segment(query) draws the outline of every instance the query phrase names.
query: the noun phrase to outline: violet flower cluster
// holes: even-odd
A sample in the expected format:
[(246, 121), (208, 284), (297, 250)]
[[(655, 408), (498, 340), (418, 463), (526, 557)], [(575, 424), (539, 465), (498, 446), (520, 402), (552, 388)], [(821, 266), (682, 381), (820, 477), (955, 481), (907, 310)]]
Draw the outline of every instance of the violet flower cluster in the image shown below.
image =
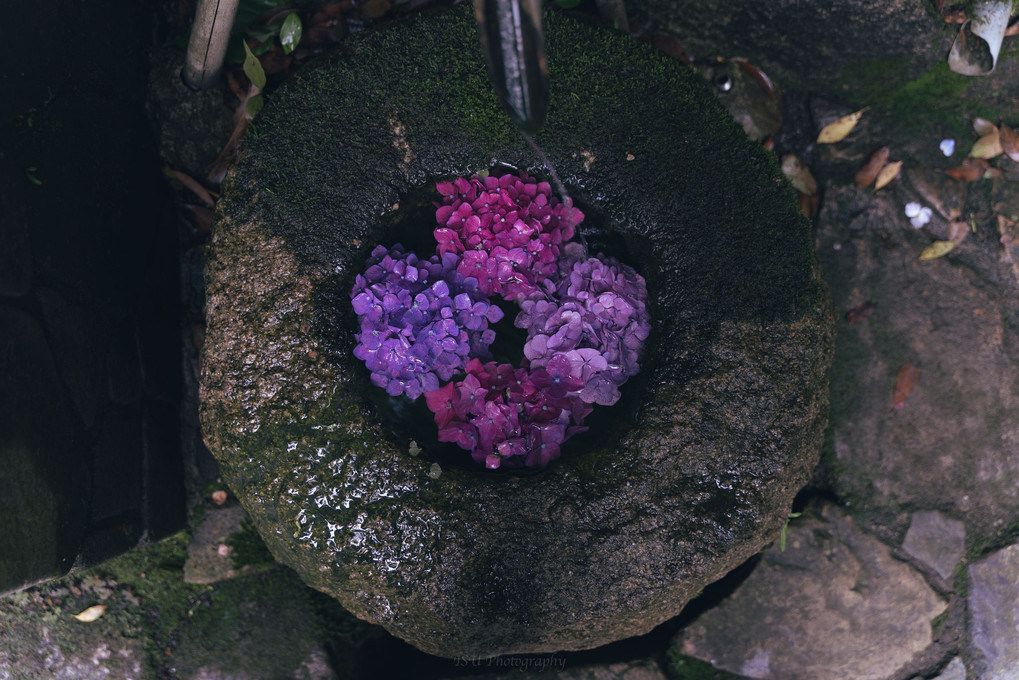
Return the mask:
[(457, 258), (450, 254), (421, 260), (413, 253), (405, 253), (398, 243), (391, 251), (380, 245), (373, 250), (365, 274), (357, 276), (351, 295), (354, 311), (359, 316), (360, 328), (354, 353), (371, 370), (371, 382), (393, 396), (405, 395), (414, 400), (424, 392), (439, 389), (440, 381), (447, 381), (464, 369), (469, 356), (485, 355), (496, 334), (487, 325), (502, 319), (503, 312), (478, 291), (477, 280), (463, 277), (456, 269)]
[[(354, 353), (370, 369), (372, 382), (392, 395), (415, 399), (423, 393), (437, 425), (439, 441), (455, 443), (487, 467), (543, 467), (559, 456), (562, 443), (585, 429), (583, 422), (596, 405), (612, 405), (620, 398), (619, 387), (639, 370), (639, 353), (650, 331), (645, 280), (633, 269), (610, 257), (588, 257), (583, 245), (568, 242), (583, 216), (568, 199), (561, 203), (551, 195), (551, 186), (522, 174), (439, 182), (436, 188), (443, 199), (437, 205), (436, 254), (425, 260), (397, 245), (390, 250), (380, 246), (373, 251), (365, 273), (357, 277), (350, 297), (361, 324)], [(520, 367), (488, 361), (495, 332), (488, 326), (499, 321), (504, 313), (488, 299), (493, 294), (520, 305), (513, 325), (528, 332)]]
[(559, 264), (559, 278), (553, 294), (545, 297), (535, 295), (520, 303), (521, 309), (514, 322), (514, 326), (529, 331), (524, 353), (532, 368), (543, 366), (560, 357), (565, 357), (570, 363), (570, 376), (583, 384), (578, 396), (585, 402), (611, 406), (620, 398), (619, 387), (630, 377), (639, 373), (638, 355), (650, 331), (650, 318), (646, 308), (646, 282), (635, 270), (611, 257), (588, 258), (581, 244), (567, 244), (566, 252)]
[(563, 204), (551, 195), (551, 186), (546, 182), (534, 182), (531, 177), (506, 174), (500, 177), (472, 178), (438, 183), (436, 188), (442, 197), (442, 205), (436, 210), (436, 219), (440, 226), (434, 230), (440, 254), (451, 252), (461, 255), (459, 270), (463, 275), (477, 278), (482, 291), (489, 295), (498, 295), (508, 300), (519, 300), (538, 290), (541, 282), (556, 276), (561, 244), (572, 238), (575, 227), (584, 217), (568, 198)]

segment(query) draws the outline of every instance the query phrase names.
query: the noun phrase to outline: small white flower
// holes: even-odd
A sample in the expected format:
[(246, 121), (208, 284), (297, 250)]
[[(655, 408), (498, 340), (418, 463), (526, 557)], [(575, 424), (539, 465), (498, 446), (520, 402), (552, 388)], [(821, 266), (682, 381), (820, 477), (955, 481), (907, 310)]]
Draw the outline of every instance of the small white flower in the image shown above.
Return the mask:
[(929, 222), (932, 216), (932, 210), (928, 207), (922, 207), (916, 216), (910, 217), (910, 222), (914, 229), (920, 229)]
[(939, 147), (944, 156), (949, 157), (953, 155), (955, 148), (955, 140), (950, 138), (941, 140)]
[(908, 202), (905, 207), (905, 215), (910, 218), (917, 216), (920, 212), (922, 207), (918, 202)]

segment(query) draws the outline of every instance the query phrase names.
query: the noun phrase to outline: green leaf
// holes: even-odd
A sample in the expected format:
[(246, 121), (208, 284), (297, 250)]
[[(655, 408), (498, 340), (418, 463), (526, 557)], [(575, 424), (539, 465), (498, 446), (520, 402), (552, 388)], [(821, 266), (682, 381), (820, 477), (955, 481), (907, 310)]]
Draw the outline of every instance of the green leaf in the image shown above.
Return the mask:
[(245, 104), (245, 116), (249, 121), (253, 119), (261, 109), (263, 105), (263, 97), (260, 93), (249, 98), (248, 99)]
[(249, 46), (244, 41), (244, 47), (246, 56), (243, 65), (244, 72), (251, 82), (260, 89), (264, 88), (266, 83), (266, 75), (258, 59), (252, 52)]
[(285, 54), (289, 54), (294, 51), (300, 41), (302, 34), (302, 26), (300, 18), (296, 12), (291, 12), (284, 21), (280, 31), (280, 40)]

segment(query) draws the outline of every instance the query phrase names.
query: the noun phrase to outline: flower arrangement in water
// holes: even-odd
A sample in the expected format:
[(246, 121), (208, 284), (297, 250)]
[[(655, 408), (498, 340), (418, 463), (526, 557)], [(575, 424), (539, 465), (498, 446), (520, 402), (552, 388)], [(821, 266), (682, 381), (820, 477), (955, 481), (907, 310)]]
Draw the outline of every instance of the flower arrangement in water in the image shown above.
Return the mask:
[[(587, 429), (582, 423), (596, 405), (610, 406), (620, 399), (619, 387), (639, 370), (639, 354), (650, 330), (645, 281), (634, 269), (608, 256), (588, 257), (584, 245), (571, 241), (583, 215), (568, 198), (561, 202), (551, 195), (551, 186), (526, 175), (462, 178), (437, 184), (435, 253), (425, 260), (399, 246), (376, 246), (350, 294), (360, 325), (354, 354), (371, 371), (371, 382), (393, 396), (414, 400), (423, 395), (437, 425), (439, 441), (455, 443), (485, 467), (543, 467), (559, 456), (561, 445), (572, 436)], [(520, 306), (513, 325), (527, 333), (520, 366), (492, 361), (489, 349), (496, 337), (491, 325), (503, 319), (504, 311), (490, 301), (493, 295)]]

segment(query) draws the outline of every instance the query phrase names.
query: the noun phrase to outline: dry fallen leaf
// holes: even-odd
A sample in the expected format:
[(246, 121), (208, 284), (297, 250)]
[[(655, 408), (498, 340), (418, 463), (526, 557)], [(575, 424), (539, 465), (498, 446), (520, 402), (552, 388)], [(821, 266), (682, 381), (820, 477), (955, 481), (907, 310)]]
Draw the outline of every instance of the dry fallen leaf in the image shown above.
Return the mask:
[(366, 16), (373, 19), (378, 19), (387, 13), (392, 8), (392, 2), (389, 0), (368, 0), (361, 8), (362, 13)]
[(990, 120), (980, 117), (976, 117), (973, 122), (973, 128), (976, 134), (981, 137), (991, 133), (997, 129), (995, 125)]
[(869, 106), (848, 115), (844, 116), (833, 122), (823, 127), (818, 135), (817, 142), (827, 144), (839, 142), (845, 138), (853, 129), (857, 124), (865, 111), (869, 110)]
[(1004, 245), (1008, 245), (1019, 240), (1019, 220), (1011, 220), (1001, 214), (996, 215), (1000, 237), (1000, 242)]
[(985, 159), (976, 159), (968, 158), (963, 160), (960, 166), (946, 170), (945, 174), (959, 181), (968, 182), (976, 181), (984, 178), (985, 174), (990, 168), (990, 164)]
[(781, 168), (783, 173), (789, 180), (793, 186), (798, 191), (809, 196), (817, 192), (817, 184), (809, 169), (803, 164), (799, 158), (791, 154), (786, 154), (781, 161)]
[(936, 241), (927, 246), (921, 253), (917, 260), (921, 261), (935, 259), (942, 257), (955, 248), (956, 242), (950, 241)]
[(861, 303), (845, 314), (845, 320), (849, 323), (855, 323), (863, 320), (871, 315), (875, 308), (874, 304), (868, 301)]
[(948, 224), (948, 240), (949, 240), (957, 245), (963, 242), (968, 236), (970, 232), (970, 225), (963, 221), (957, 220)]
[(1013, 161), (1019, 162), (1019, 134), (1013, 129), (1003, 123), (1000, 128), (1000, 142), (1004, 153)]
[(893, 409), (897, 409), (902, 408), (906, 399), (916, 386), (918, 378), (918, 369), (911, 363), (905, 363), (898, 369), (895, 382), (893, 388)]
[(819, 200), (820, 198), (818, 194), (809, 195), (802, 193), (797, 193), (798, 203), (801, 213), (807, 218), (812, 219), (818, 215), (820, 205)]
[(977, 140), (968, 155), (975, 158), (990, 159), (1002, 154), (1003, 150), (1001, 141), (1000, 132), (996, 126), (993, 130), (982, 136)]
[(855, 176), (855, 183), (858, 188), (864, 188), (874, 182), (879, 173), (886, 163), (890, 152), (890, 148), (886, 146), (879, 149), (872, 154), (868, 160), (857, 172)]
[(888, 184), (898, 176), (903, 164), (903, 161), (897, 161), (884, 166), (879, 173), (875, 182), (875, 191), (879, 190)]
[(215, 206), (215, 200), (209, 191), (197, 181), (185, 173), (172, 169), (168, 166), (164, 166), (163, 171), (165, 176), (179, 181), (200, 199), (204, 203), (211, 208)]
[(106, 609), (105, 605), (94, 605), (73, 616), (76, 619), (81, 622), (88, 623), (95, 621), (102, 616)]

